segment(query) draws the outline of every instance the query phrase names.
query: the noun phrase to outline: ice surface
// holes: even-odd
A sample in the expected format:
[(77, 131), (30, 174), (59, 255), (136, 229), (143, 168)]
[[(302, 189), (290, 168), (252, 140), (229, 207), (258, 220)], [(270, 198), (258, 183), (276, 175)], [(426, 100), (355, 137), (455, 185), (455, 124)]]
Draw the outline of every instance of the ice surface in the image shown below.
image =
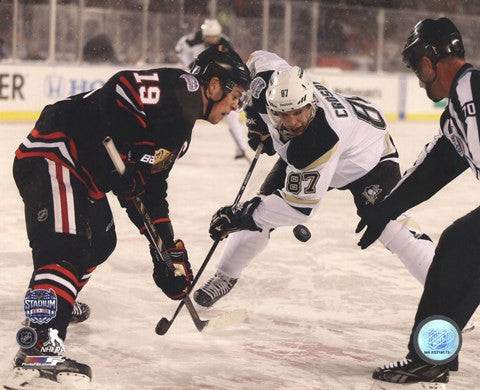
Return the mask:
[[(66, 346), (68, 355), (91, 366), (94, 378), (91, 388), (108, 390), (145, 389), (272, 389), (361, 390), (371, 388), (371, 372), (377, 365), (404, 357), (406, 344), (422, 288), (402, 266), (399, 260), (378, 244), (363, 252), (355, 245), (359, 238), (354, 231), (358, 219), (349, 192), (330, 191), (316, 216), (307, 224), (312, 234), (310, 242), (302, 243), (294, 238), (291, 228), (279, 229), (272, 234), (270, 245), (246, 270), (233, 290), (210, 311), (200, 314), (204, 319), (229, 310), (247, 310), (247, 320), (225, 328), (206, 329), (203, 333), (197, 332), (186, 311), (182, 312), (165, 336), (156, 335), (153, 328), (162, 316), (171, 317), (178, 304), (167, 299), (151, 280), (151, 263), (145, 239), (141, 237), (112, 197), (111, 201), (119, 240), (117, 249), (108, 261), (97, 269), (79, 298), (91, 306), (92, 314), (88, 322), (70, 326)], [(171, 215), (177, 236), (185, 240), (194, 270), (199, 269), (211, 244), (207, 231), (211, 215), (218, 207), (232, 202), (248, 168), (246, 161), (233, 161), (234, 145), (224, 124), (213, 127), (202, 122), (194, 129), (193, 140), (188, 154), (176, 163), (171, 175), (169, 197)], [(1, 263), (0, 318), (0, 379), (6, 378), (11, 359), (16, 351), (15, 334), (23, 317), (22, 299), (31, 274), (31, 258), (24, 228), (23, 207), (12, 178), (11, 167), (14, 149), (31, 128), (31, 124), (2, 124), (0, 128), (0, 183), (2, 192), (0, 238)], [(469, 170), (432, 199), (411, 212), (435, 241), (448, 224), (478, 206), (480, 187)], [(409, 167), (423, 146), (437, 131), (437, 123), (394, 123), (390, 127), (401, 156), (402, 170)], [(460, 361), (460, 372), (452, 374), (448, 389), (480, 389), (479, 352), (480, 333), (478, 329), (465, 336)], [(244, 199), (252, 196), (276, 158), (262, 156)], [(204, 281), (214, 273), (215, 255), (200, 281)]]

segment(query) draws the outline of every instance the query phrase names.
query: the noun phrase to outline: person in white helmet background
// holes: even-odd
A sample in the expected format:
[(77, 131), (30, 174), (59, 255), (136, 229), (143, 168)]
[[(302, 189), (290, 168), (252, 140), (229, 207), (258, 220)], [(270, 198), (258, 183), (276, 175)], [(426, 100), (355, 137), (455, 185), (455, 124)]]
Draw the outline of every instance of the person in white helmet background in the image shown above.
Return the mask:
[[(190, 69), (195, 58), (203, 51), (212, 45), (221, 44), (233, 48), (227, 36), (222, 33), (222, 27), (217, 19), (210, 19), (206, 18), (198, 31), (182, 36), (177, 43), (175, 49), (176, 54), (186, 69)], [(224, 116), (235, 144), (235, 159), (246, 158), (245, 150), (246, 138), (244, 132), (243, 126), (240, 120), (239, 112), (233, 111), (229, 115)]]

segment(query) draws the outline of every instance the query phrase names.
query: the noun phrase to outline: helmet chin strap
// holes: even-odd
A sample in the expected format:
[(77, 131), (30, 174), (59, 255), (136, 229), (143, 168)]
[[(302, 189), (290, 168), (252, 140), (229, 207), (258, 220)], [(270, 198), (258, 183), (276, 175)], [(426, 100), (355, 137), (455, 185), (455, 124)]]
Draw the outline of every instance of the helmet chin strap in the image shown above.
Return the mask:
[(437, 64), (435, 63), (433, 67), (433, 69), (435, 73), (435, 75), (433, 79), (427, 82), (426, 81), (422, 81), (425, 83), (425, 89), (427, 93), (428, 98), (433, 101), (436, 102), (442, 100), (441, 98), (437, 99), (432, 96), (431, 93), (431, 88), (432, 84), (437, 80), (438, 71), (437, 73)]
[(222, 94), (221, 98), (217, 100), (213, 100), (212, 98), (208, 97), (206, 91), (207, 87), (206, 87), (202, 89), (204, 95), (207, 100), (207, 105), (203, 118), (204, 120), (208, 120), (208, 118), (213, 108), (214, 104), (219, 102), (223, 100), (228, 94), (229, 93), (225, 93), (225, 89), (226, 88), (222, 87)]

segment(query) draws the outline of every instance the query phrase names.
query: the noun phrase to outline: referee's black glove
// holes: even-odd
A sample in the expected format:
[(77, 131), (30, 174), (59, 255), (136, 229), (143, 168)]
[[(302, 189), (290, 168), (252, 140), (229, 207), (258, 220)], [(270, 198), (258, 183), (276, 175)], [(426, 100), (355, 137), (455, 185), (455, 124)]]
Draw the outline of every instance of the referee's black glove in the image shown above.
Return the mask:
[(357, 245), (361, 247), (361, 249), (365, 249), (378, 239), (388, 223), (393, 219), (395, 219), (391, 213), (387, 212), (386, 206), (382, 202), (377, 205), (370, 205), (358, 210), (357, 213), (361, 218), (354, 233), (360, 233), (366, 226), (366, 229)]

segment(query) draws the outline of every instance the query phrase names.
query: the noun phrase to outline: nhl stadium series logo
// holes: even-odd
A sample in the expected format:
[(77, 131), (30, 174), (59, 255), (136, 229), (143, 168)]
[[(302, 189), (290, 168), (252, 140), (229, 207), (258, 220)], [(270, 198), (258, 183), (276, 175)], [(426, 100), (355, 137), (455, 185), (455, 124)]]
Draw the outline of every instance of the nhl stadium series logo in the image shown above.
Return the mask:
[(414, 346), (417, 353), (422, 359), (428, 363), (437, 365), (447, 363), (454, 359), (458, 354), (461, 348), (462, 340), (461, 331), (455, 322), (449, 318), (444, 316), (431, 316), (421, 322), (415, 330), (414, 335)]
[(43, 324), (47, 323), (52, 319), (56, 317), (57, 309), (57, 297), (55, 291), (52, 289), (47, 290), (43, 289), (37, 289), (35, 290), (29, 289), (25, 295), (24, 304), (24, 310), (26, 315), (32, 323), (39, 324)]

